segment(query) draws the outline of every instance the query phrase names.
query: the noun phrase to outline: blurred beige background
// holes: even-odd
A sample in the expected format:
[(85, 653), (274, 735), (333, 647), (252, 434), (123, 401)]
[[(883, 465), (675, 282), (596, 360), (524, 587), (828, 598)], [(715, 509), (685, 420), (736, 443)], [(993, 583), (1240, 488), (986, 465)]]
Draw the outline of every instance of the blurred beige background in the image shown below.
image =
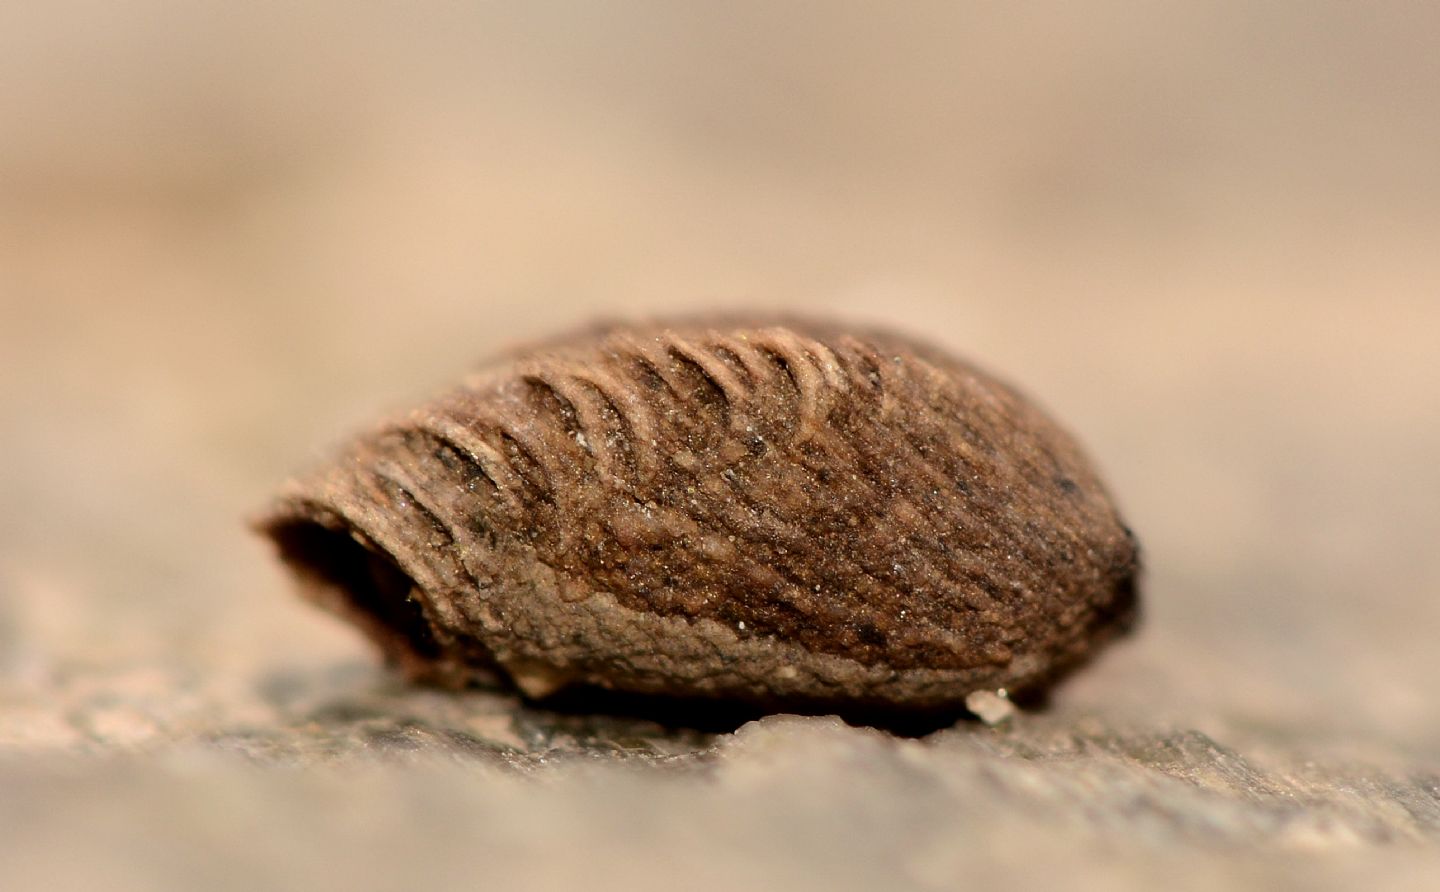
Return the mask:
[(932, 337), (1019, 382), (1077, 431), (1100, 463), (1148, 551), (1148, 621), (1136, 638), (1059, 692), (1054, 722), (1075, 714), (1388, 762), (1440, 763), (1440, 549), (1440, 250), (1440, 6), (1431, 3), (735, 4), (56, 3), (0, 5), (0, 725), (0, 748), (9, 761), (78, 752), (145, 752), (274, 723), (276, 705), (255, 692), (278, 673), (308, 678), (369, 659), (354, 635), (291, 601), (285, 581), (240, 522), (281, 478), (374, 414), (436, 389), (488, 351), (597, 317), (744, 307), (835, 313)]

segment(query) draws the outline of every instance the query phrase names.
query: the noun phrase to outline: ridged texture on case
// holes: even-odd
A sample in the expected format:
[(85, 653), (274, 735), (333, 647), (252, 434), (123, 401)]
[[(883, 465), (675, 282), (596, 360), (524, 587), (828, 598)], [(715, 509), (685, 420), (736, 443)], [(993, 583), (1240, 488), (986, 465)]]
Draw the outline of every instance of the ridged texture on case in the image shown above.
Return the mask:
[(1137, 545), (1075, 442), (1018, 392), (963, 361), (896, 335), (804, 322), (746, 324), (730, 319), (599, 328), (492, 363), (437, 400), (354, 440), (330, 463), (288, 485), (260, 523), (314, 600), (352, 619), (413, 677), (458, 684), (500, 672), (533, 697), (578, 684), (639, 693), (732, 698), (772, 708), (957, 708), (973, 690), (1006, 688), (1013, 693), (1042, 689), (1131, 623), (1136, 613)]

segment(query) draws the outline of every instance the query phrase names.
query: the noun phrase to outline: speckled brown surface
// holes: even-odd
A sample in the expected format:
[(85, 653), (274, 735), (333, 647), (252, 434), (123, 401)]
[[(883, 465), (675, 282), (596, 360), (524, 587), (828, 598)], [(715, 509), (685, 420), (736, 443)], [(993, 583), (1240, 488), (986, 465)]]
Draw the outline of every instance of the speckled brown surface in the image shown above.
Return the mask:
[(698, 320), (613, 326), (547, 345), (476, 373), (467, 383), (350, 445), (318, 472), (290, 484), (262, 523), (313, 599), (356, 621), (410, 676), (458, 683), (498, 667), (537, 698), (576, 684), (641, 693), (737, 699), (778, 710), (958, 709), (973, 690), (1035, 693), (1131, 624), (1136, 610), (1137, 545), (1075, 442), (1022, 395), (975, 367), (897, 335), (824, 323)]
[[(1440, 647), (1440, 410), (1435, 332), (1440, 330), (1440, 75), (1433, 4), (1123, 3), (846, 7), (530, 4), (232, 6), (75, 0), (0, 6), (0, 885), (3, 889), (499, 888), (592, 889), (1433, 889), (1440, 885)], [(1085, 443), (1146, 548), (1145, 624), (1056, 689), (1048, 707), (992, 728), (966, 722), (909, 738), (818, 717), (658, 716), (526, 704), (502, 688), (450, 693), (410, 686), (380, 667), (359, 634), (294, 598), (290, 579), (244, 522), (281, 480), (378, 416), (421, 404), (482, 356), (609, 314), (634, 318), (732, 309), (818, 315), (906, 331), (1024, 384)]]

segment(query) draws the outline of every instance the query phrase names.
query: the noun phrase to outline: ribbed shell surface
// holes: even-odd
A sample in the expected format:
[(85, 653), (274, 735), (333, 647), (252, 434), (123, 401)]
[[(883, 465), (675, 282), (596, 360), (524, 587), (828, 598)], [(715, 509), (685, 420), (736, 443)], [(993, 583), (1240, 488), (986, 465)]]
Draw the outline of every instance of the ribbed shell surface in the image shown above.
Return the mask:
[(435, 401), (352, 441), (333, 462), (288, 485), (261, 523), (315, 599), (358, 622), (392, 659), (414, 675), (458, 683), (500, 671), (532, 696), (579, 684), (644, 693), (733, 698), (770, 707), (946, 708), (978, 689), (1041, 689), (1132, 622), (1138, 549), (1094, 472), (1071, 438), (1016, 391), (963, 361), (896, 335), (814, 323), (755, 324), (701, 320), (598, 329), (493, 362)]

